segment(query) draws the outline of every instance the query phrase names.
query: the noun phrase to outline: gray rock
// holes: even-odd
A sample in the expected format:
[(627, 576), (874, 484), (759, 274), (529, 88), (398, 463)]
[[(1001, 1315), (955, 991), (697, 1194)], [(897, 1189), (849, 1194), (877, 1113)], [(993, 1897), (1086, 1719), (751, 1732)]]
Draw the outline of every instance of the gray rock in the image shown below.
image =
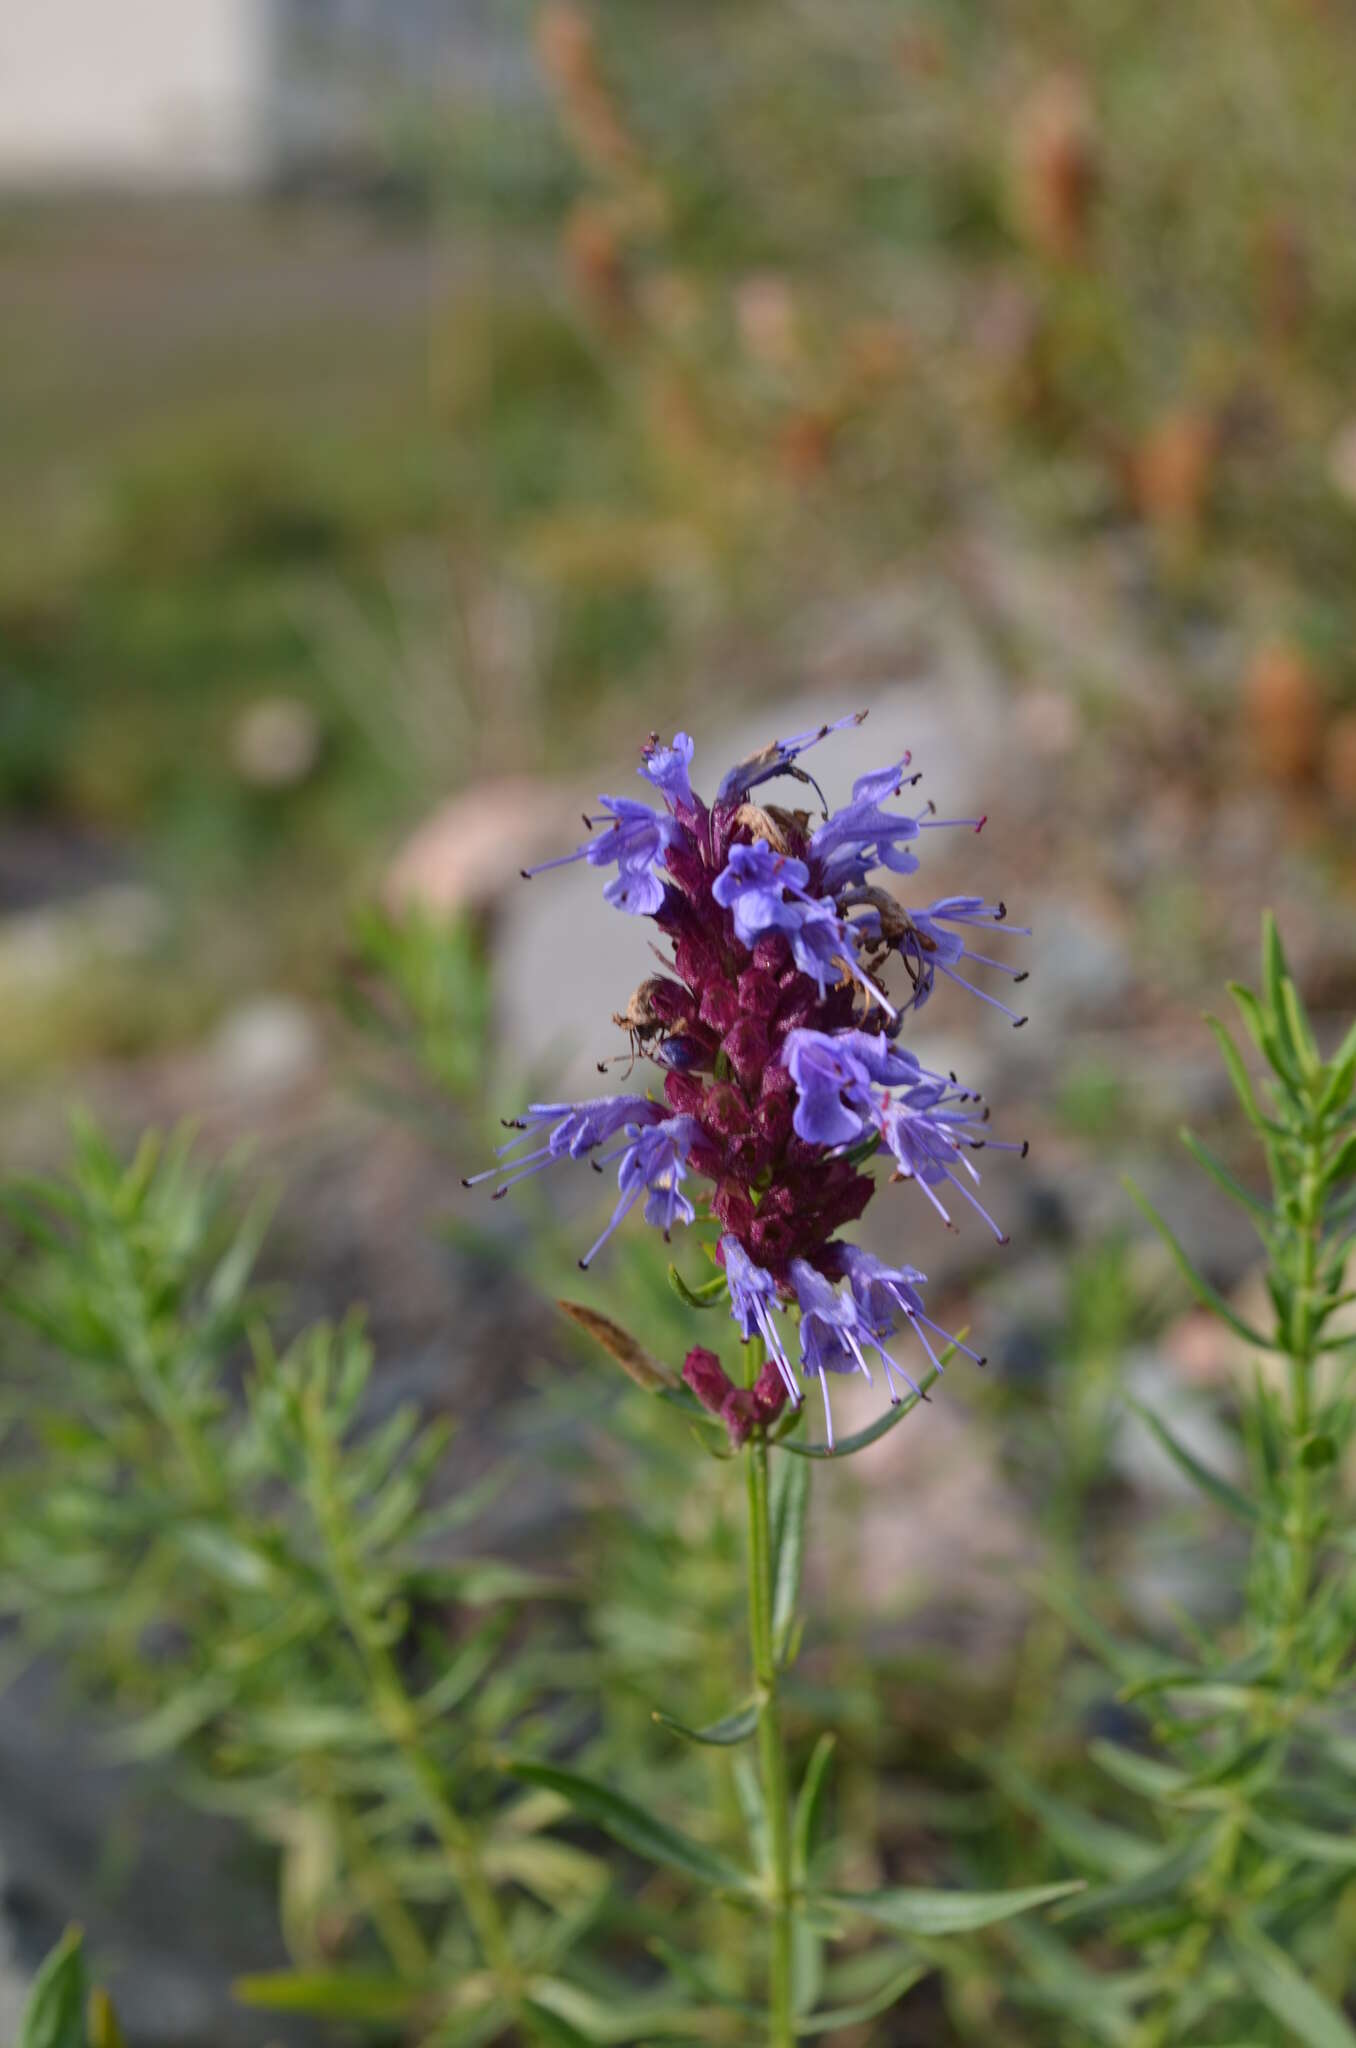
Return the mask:
[(230, 1012), (219, 1027), (211, 1049), (212, 1079), (220, 1090), (236, 1098), (257, 1099), (285, 1092), (308, 1077), (321, 1055), (318, 1034), (306, 1008), (292, 998), (278, 995), (264, 995), (250, 999)]

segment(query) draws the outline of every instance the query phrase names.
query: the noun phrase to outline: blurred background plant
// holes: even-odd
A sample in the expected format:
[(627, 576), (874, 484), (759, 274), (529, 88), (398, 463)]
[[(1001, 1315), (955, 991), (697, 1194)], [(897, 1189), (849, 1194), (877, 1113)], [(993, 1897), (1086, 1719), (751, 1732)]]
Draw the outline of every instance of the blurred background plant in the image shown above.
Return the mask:
[[(509, 1453), (547, 1476), (486, 1501), (475, 1527), (493, 1556), (581, 1588), (552, 1643), (562, 1691), (593, 1701), (588, 1768), (623, 1743), (671, 1816), (732, 1799), (722, 1759), (682, 1747), (649, 1714), (681, 1698), (698, 1726), (732, 1698), (738, 1537), (721, 1512), (719, 1476), (540, 1306), (578, 1288), (559, 1215), (455, 1209), (452, 1178), (486, 1156), (493, 1118), (623, 1049), (601, 1025), (640, 976), (567, 876), (545, 904), (517, 869), (574, 842), (573, 820), (654, 726), (694, 729), (714, 759), (859, 703), (916, 755), (939, 799), (990, 806), (1005, 891), (1033, 925), (1033, 1027), (1013, 1039), (955, 1013), (973, 1068), (1035, 1144), (1004, 1254), (920, 1236), (907, 1246), (993, 1359), (845, 1474), (814, 1512), (804, 1649), (787, 1708), (799, 1768), (818, 1724), (839, 1728), (830, 1817), (860, 1848), (844, 1884), (1021, 1883), (1040, 1848), (1008, 1777), (1133, 1827), (1086, 1753), (1145, 1733), (1072, 1624), (1088, 1613), (1127, 1640), (1236, 1624), (1245, 1546), (1223, 1515), (1207, 1546), (1180, 1470), (1121, 1398), (1126, 1390), (1239, 1487), (1232, 1333), (1206, 1317), (1117, 1184), (1130, 1171), (1237, 1314), (1267, 1315), (1251, 1226), (1190, 1192), (1170, 1149), (1184, 1117), (1246, 1181), (1248, 1162), (1197, 1015), (1250, 952), (1262, 900), (1275, 902), (1322, 1047), (1341, 1038), (1356, 990), (1351, 818), (1356, 799), (1356, 465), (1348, 378), (1356, 289), (1345, 219), (1353, 17), (1340, 0), (1251, 0), (1223, 15), (1107, 1), (773, 7), (301, 5), (252, 95), (271, 109), (240, 157), (208, 179), (193, 165), (177, 24), (249, 10), (196, 0), (104, 47), (95, 0), (20, 1), (0, 90), (0, 428), (0, 1165), (48, 1180), (66, 1156), (68, 1101), (88, 1101), (126, 1158), (140, 1129), (196, 1118), (204, 1160), (252, 1141), (242, 1187), (282, 1187), (260, 1264), (280, 1342), (365, 1300), (376, 1353), (370, 1411), (456, 1412), (444, 1484), (468, 1488)], [(46, 1664), (0, 1701), (0, 2030), (18, 2031), (19, 1987), (76, 1912), (135, 2041), (272, 2042), (291, 2021), (234, 2014), (221, 1987), (270, 1948), (272, 1866), (227, 1829), (177, 1836), (157, 1765), (102, 1767), (107, 1712), (51, 1712)], [(1013, 2003), (1014, 1955), (996, 1936), (920, 1986), (872, 2040), (1050, 2042), (1052, 2013)], [(662, 1358), (678, 1335), (664, 1272), (635, 1259), (606, 1304)], [(623, 1950), (672, 1932), (678, 1894), (651, 1880)], [(29, 1386), (38, 1339), (7, 1337), (5, 1388)], [(120, 166), (104, 110), (122, 106), (141, 157)], [(368, 1030), (358, 1045), (333, 1016), (335, 979)], [(61, 91), (38, 89), (44, 20)], [(236, 1405), (248, 1361), (234, 1348), (222, 1381)], [(46, 157), (13, 155), (41, 113)]]

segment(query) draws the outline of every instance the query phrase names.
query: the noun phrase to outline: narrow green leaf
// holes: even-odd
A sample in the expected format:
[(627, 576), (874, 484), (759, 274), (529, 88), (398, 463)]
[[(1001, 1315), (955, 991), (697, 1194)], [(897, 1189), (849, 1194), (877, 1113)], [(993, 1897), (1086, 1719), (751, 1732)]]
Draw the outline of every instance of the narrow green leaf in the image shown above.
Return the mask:
[(128, 2048), (109, 1995), (97, 1987), (91, 1994), (88, 2011), (88, 2048)]
[(1356, 1022), (1349, 1029), (1328, 1063), (1329, 1077), (1317, 1108), (1320, 1116), (1327, 1115), (1344, 1105), (1356, 1080)]
[(721, 1891), (747, 1892), (751, 1884), (746, 1874), (722, 1855), (680, 1833), (608, 1787), (572, 1771), (539, 1763), (515, 1762), (508, 1767), (519, 1780), (559, 1794), (574, 1811), (647, 1860), (678, 1869), (702, 1885)]
[(1259, 1104), (1251, 1078), (1231, 1034), (1221, 1019), (1208, 1014), (1205, 1019), (1215, 1038), (1235, 1092), (1248, 1122), (1258, 1131), (1275, 1129), (1274, 1124)]
[(1338, 1455), (1338, 1447), (1334, 1437), (1325, 1433), (1319, 1433), (1306, 1438), (1300, 1447), (1299, 1462), (1305, 1470), (1313, 1471), (1322, 1470), (1336, 1462)]
[(1274, 1226), (1275, 1219), (1270, 1205), (1244, 1186), (1211, 1149), (1184, 1125), (1179, 1131), (1180, 1140), (1195, 1160), (1228, 1198), (1247, 1211), (1264, 1234)]
[(763, 2020), (766, 2016), (765, 2006), (751, 2004), (734, 1996), (710, 1980), (700, 1965), (657, 1936), (647, 1943), (651, 1952), (679, 1981), (688, 1985), (704, 2003), (715, 2006), (749, 2020)]
[(820, 1736), (811, 1755), (796, 1801), (793, 1819), (793, 1874), (798, 1885), (805, 1883), (810, 1866), (818, 1830), (819, 1817), (827, 1784), (829, 1767), (836, 1744), (836, 1737), (829, 1731)]
[(1159, 1852), (1159, 1844), (1087, 1813), (1033, 1782), (1019, 1767), (1000, 1754), (984, 1760), (989, 1773), (1008, 1799), (1038, 1820), (1054, 1848), (1100, 1876), (1120, 1880), (1137, 1875), (1153, 1862)]
[(83, 1951), (83, 1934), (78, 1927), (69, 1928), (43, 1962), (31, 1990), (21, 2025), (17, 2048), (86, 2048), (85, 2016), (88, 1988)]
[(1105, 2044), (1105, 2048), (1130, 2048), (1135, 2032), (1122, 1979), (1103, 1970), (1094, 1971), (1066, 1946), (1060, 1937), (1046, 1922), (1026, 1919), (1008, 1925), (1004, 1944), (1014, 1952), (1028, 1981), (1012, 1985), (1012, 1995), (1019, 2003), (1075, 2020), (1089, 2040)]
[(646, 2043), (665, 2038), (730, 2038), (728, 2008), (712, 2010), (689, 2006), (664, 1995), (632, 1998), (601, 1997), (561, 1978), (536, 1982), (531, 2007), (535, 2015), (545, 2013), (571, 2032), (549, 2037), (571, 2045), (579, 2041), (602, 2044)]
[(911, 1888), (897, 1888), (864, 1893), (829, 1892), (819, 1895), (823, 1903), (860, 1914), (901, 1934), (921, 1936), (938, 1936), (975, 1931), (1066, 1898), (1085, 1889), (1080, 1880), (1002, 1891), (973, 1892)]
[(1246, 1524), (1254, 1524), (1259, 1518), (1258, 1506), (1233, 1485), (1206, 1468), (1186, 1446), (1182, 1445), (1158, 1415), (1139, 1402), (1132, 1399), (1127, 1404), (1146, 1426), (1163, 1449), (1173, 1461), (1199, 1489), (1218, 1505)]
[(791, 1934), (792, 1940), (792, 2011), (797, 2016), (812, 2013), (822, 1994), (824, 1978), (825, 1943), (822, 1932), (801, 1915), (793, 1917)]
[(796, 1616), (805, 1548), (810, 1486), (810, 1466), (805, 1462), (779, 1458), (773, 1460), (770, 1502), (773, 1550), (773, 1630), (774, 1652), (779, 1663), (783, 1663), (788, 1642)]
[(735, 1997), (711, 1981), (699, 1965), (659, 1937), (653, 1937), (648, 1944), (649, 1949), (671, 1974), (690, 1987), (704, 2002), (751, 2020), (762, 2020), (766, 2018), (765, 2007), (750, 2004)]
[(1339, 2011), (1298, 1971), (1283, 1951), (1253, 1924), (1241, 1919), (1235, 1922), (1227, 1936), (1229, 1948), (1243, 1977), (1255, 1995), (1280, 2024), (1287, 2036), (1305, 2044), (1307, 2048), (1356, 2048), (1356, 2031)]
[(920, 1383), (918, 1394), (908, 1393), (898, 1404), (886, 1408), (877, 1420), (862, 1430), (838, 1442), (832, 1450), (827, 1444), (801, 1443), (788, 1438), (778, 1447), (799, 1457), (822, 1459), (834, 1458), (840, 1460), (866, 1448), (898, 1425), (927, 1395), (940, 1376), (936, 1370), (931, 1370)]
[(1239, 1010), (1249, 1035), (1277, 1076), (1291, 1087), (1298, 1085), (1300, 1077), (1277, 1024), (1255, 995), (1245, 984), (1230, 981), (1228, 988)]
[(1176, 1895), (1186, 1881), (1200, 1869), (1208, 1857), (1215, 1839), (1215, 1828), (1205, 1829), (1134, 1875), (1116, 1883), (1095, 1887), (1061, 1908), (1056, 1917), (1062, 1922), (1092, 1915), (1106, 1916), (1139, 1908)]
[(696, 1309), (712, 1308), (719, 1305), (726, 1292), (726, 1282), (723, 1272), (693, 1288), (686, 1282), (675, 1264), (669, 1263), (667, 1270), (668, 1280), (674, 1291), (687, 1306)]
[(1249, 1343), (1260, 1349), (1274, 1351), (1279, 1348), (1276, 1342), (1251, 1328), (1198, 1271), (1166, 1222), (1134, 1182), (1126, 1178), (1123, 1183), (1131, 1197), (1166, 1245), (1188, 1286), (1197, 1299)]
[(1265, 1846), (1292, 1858), (1340, 1868), (1356, 1867), (1356, 1834), (1343, 1836), (1324, 1829), (1317, 1829), (1291, 1823), (1277, 1822), (1252, 1812), (1248, 1817), (1248, 1830)]
[(536, 2031), (555, 2048), (594, 2048), (598, 2042), (616, 2037), (583, 2032), (557, 2013), (533, 1999), (524, 2001), (524, 2012), (531, 2020)]
[(354, 2020), (400, 2020), (415, 2012), (429, 1994), (396, 1978), (339, 1970), (302, 1970), (253, 1974), (234, 1981), (231, 1994), (241, 2003), (253, 2007)]
[(1319, 1070), (1320, 1059), (1304, 1005), (1294, 982), (1287, 975), (1282, 984), (1281, 1014), (1288, 1039), (1306, 1076), (1311, 1077)]
[(1356, 1132), (1352, 1132), (1342, 1141), (1323, 1163), (1323, 1180), (1326, 1186), (1335, 1186), (1347, 1180), (1356, 1170)]
[(180, 1748), (228, 1704), (232, 1691), (230, 1683), (220, 1674), (214, 1673), (177, 1691), (172, 1691), (162, 1704), (138, 1722), (110, 1734), (104, 1745), (107, 1753), (122, 1761), (147, 1761)]
[(688, 1741), (708, 1746), (734, 1746), (748, 1739), (758, 1727), (759, 1705), (755, 1700), (701, 1730), (695, 1730), (659, 1709), (652, 1710), (652, 1720)]
[(1267, 909), (1262, 916), (1261, 956), (1263, 989), (1269, 1006), (1273, 1012), (1279, 1013), (1282, 1002), (1283, 986), (1288, 974), (1288, 968), (1274, 913)]
[(908, 1963), (873, 1997), (859, 2004), (818, 2012), (795, 2022), (795, 2032), (798, 2037), (807, 2037), (865, 2024), (895, 2006), (933, 1967), (930, 1963), (914, 1961)]

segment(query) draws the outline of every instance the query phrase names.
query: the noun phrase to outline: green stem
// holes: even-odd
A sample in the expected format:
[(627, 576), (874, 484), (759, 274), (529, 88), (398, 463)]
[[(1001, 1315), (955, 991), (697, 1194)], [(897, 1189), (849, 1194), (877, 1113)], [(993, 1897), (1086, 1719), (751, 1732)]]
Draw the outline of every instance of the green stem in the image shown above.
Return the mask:
[(762, 1438), (750, 1442), (745, 1455), (748, 1507), (749, 1616), (752, 1661), (759, 1708), (758, 1749), (762, 1789), (768, 1824), (768, 1867), (766, 1872), (771, 1938), (768, 1984), (768, 2048), (792, 2048), (794, 2037), (792, 1993), (793, 1939), (792, 1853), (788, 1787), (779, 1711), (778, 1678), (773, 1637), (773, 1566), (769, 1500), (768, 1449)]
[(1322, 1138), (1317, 1130), (1306, 1133), (1299, 1189), (1295, 1296), (1288, 1349), (1292, 1442), (1292, 1496), (1289, 1520), (1290, 1562), (1285, 1622), (1287, 1646), (1303, 1617), (1309, 1593), (1315, 1543), (1312, 1476), (1303, 1462), (1303, 1446), (1311, 1427), (1312, 1382), (1315, 1360), (1314, 1297), (1319, 1249), (1323, 1225)]

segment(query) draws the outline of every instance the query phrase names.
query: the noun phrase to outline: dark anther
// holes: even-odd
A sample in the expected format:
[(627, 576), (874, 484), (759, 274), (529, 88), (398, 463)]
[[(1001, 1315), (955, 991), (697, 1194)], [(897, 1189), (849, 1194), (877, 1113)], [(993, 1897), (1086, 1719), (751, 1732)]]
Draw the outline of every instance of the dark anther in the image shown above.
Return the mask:
[(462, 1177), (461, 1184), (463, 1187), (468, 1188), (472, 1185), (472, 1180), (468, 1177)]
[(526, 869), (520, 869), (521, 878), (526, 879), (533, 879), (532, 875), (530, 871)]
[(996, 916), (995, 921), (1001, 921), (1005, 920), (1008, 914), (1006, 903), (1000, 900), (996, 908)]
[(503, 1186), (493, 1192), (491, 1199), (497, 1201), (504, 1198), (508, 1191), (507, 1186)]
[(1020, 1157), (1024, 1159), (1028, 1157), (1030, 1149), (1030, 1142), (1028, 1138), (1022, 1141), (1020, 1152)]
[(1013, 1029), (1020, 1028), (1029, 1020), (1027, 1016), (1023, 1016), (1014, 1020)]
[(1014, 985), (1022, 983), (1029, 978), (1030, 970), (1024, 970), (1014, 976)]
[(591, 1159), (589, 1163), (592, 1170), (601, 1175), (604, 1170), (601, 1164), (597, 1161)]

